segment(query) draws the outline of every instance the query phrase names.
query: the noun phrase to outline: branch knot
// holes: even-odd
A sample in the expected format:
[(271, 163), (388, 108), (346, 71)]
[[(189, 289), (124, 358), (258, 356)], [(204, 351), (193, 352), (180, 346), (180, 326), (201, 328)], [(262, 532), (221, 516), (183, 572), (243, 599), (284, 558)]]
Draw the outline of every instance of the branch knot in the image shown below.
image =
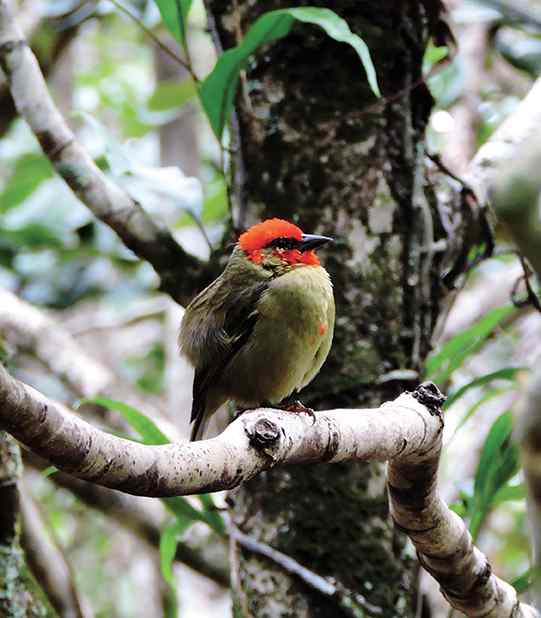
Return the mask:
[(446, 397), (433, 382), (427, 381), (418, 386), (416, 390), (412, 394), (412, 396), (428, 409), (431, 415), (435, 416), (441, 414), (441, 405), (445, 402)]
[(265, 449), (274, 446), (279, 439), (280, 435), (280, 428), (272, 421), (265, 417), (260, 417), (252, 424), (248, 424), (245, 426), (245, 430), (248, 436), (250, 443), (256, 450), (265, 452)]

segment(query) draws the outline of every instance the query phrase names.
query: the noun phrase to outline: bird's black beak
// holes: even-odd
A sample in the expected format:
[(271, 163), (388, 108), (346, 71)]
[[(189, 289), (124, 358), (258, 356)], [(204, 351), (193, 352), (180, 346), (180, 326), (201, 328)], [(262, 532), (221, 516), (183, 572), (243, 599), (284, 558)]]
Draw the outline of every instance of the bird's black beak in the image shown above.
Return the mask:
[(303, 251), (312, 250), (317, 248), (329, 242), (333, 242), (333, 238), (320, 235), (310, 234), (302, 234), (300, 250)]

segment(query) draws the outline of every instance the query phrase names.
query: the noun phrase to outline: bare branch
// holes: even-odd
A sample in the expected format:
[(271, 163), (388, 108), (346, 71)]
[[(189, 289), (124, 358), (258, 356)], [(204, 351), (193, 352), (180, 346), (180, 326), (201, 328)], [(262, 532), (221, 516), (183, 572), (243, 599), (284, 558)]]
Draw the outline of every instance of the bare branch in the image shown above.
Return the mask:
[(141, 206), (122, 189), (103, 174), (77, 140), (51, 99), (37, 61), (16, 23), (8, 0), (0, 0), (0, 67), (4, 72), (18, 112), (25, 119), (36, 136), (45, 154), (68, 185), (94, 215), (114, 230), (129, 249), (152, 265), (161, 278), (161, 288), (180, 304), (185, 304), (205, 279), (206, 268), (204, 263), (194, 256), (187, 253), (175, 240), (167, 228), (151, 219)]
[(362, 608), (369, 616), (378, 616), (383, 615), (383, 609), (368, 602), (364, 596), (344, 588), (335, 582), (329, 580), (311, 571), (289, 556), (245, 534), (233, 525), (230, 525), (230, 534), (232, 539), (240, 544), (244, 549), (267, 558), (291, 574), (295, 575), (306, 585), (326, 597), (334, 598), (345, 615), (355, 617), (359, 615), (357, 610), (353, 608), (355, 604)]
[(147, 446), (121, 439), (101, 432), (54, 402), (14, 379), (0, 366), (0, 423), (21, 442), (65, 471), (92, 482), (135, 494), (153, 496), (180, 495), (231, 488), (280, 463), (337, 462), (347, 460), (389, 460), (389, 489), (392, 513), (396, 523), (407, 532), (417, 548), (421, 562), (439, 582), (449, 602), (469, 616), (488, 616), (495, 618), (512, 618), (540, 618), (534, 609), (518, 603), (515, 590), (492, 574), (486, 558), (472, 543), (471, 537), (461, 519), (448, 509), (437, 493), (437, 468), (439, 460), (443, 422), (439, 407), (443, 398), (433, 385), (424, 386), (376, 409), (338, 410), (317, 413), (315, 422), (305, 415), (266, 409), (245, 413), (216, 438), (194, 443)]
[[(491, 188), (491, 196), (496, 213), (508, 228), (520, 252), (528, 259), (541, 281), (541, 225), (539, 211), (541, 192), (541, 123), (541, 113), (538, 108), (538, 124), (535, 131), (531, 132), (529, 138), (515, 154), (512, 162), (499, 169), (499, 173)], [(528, 485), (530, 502), (529, 511), (533, 542), (534, 594), (538, 608), (541, 608), (541, 370), (537, 367), (531, 380), (519, 418), (517, 435), (521, 444), (524, 475)], [(541, 107), (541, 78), (537, 83), (540, 99), (538, 103)]]
[(90, 397), (102, 392), (111, 381), (110, 372), (84, 352), (75, 340), (58, 324), (38, 309), (19, 299), (9, 291), (0, 289), (0, 334), (5, 341), (20, 351), (34, 355), (55, 375), (67, 383), (77, 397)]
[(541, 177), (539, 173), (541, 169), (541, 77), (532, 90), (537, 89), (537, 124), (530, 126), (527, 138), (513, 150), (511, 159), (499, 165), (489, 187), (493, 205), (497, 215), (505, 223), (520, 251), (530, 262), (539, 278), (541, 275), (541, 223), (539, 215), (539, 198), (541, 191)]
[(534, 84), (527, 96), (523, 99), (517, 108), (503, 123), (483, 146), (478, 151), (470, 164), (466, 179), (475, 190), (480, 201), (486, 202), (488, 195), (488, 189), (498, 176), (504, 164), (512, 162), (531, 136), (532, 132), (536, 132), (541, 124), (541, 77)]
[(92, 613), (84, 610), (74, 583), (71, 570), (62, 551), (51, 538), (37, 506), (26, 490), (20, 493), (20, 503), (22, 519), (22, 533), (21, 542), (29, 565), (33, 573), (44, 589), (53, 606), (62, 618), (91, 618)]
[[(50, 478), (53, 482), (71, 492), (84, 503), (91, 508), (98, 510), (124, 527), (132, 531), (156, 550), (159, 545), (161, 531), (167, 520), (167, 514), (161, 502), (138, 496), (132, 496), (81, 480), (62, 472), (57, 472)], [(229, 586), (229, 574), (223, 539), (216, 543), (216, 536), (203, 540), (194, 539), (194, 534), (177, 544), (175, 560), (188, 566), (196, 572), (205, 576), (224, 587)]]
[[(17, 350), (35, 356), (46, 368), (63, 381), (76, 398), (89, 398), (114, 392), (122, 401), (134, 406), (153, 419), (171, 440), (178, 440), (180, 435), (177, 429), (152, 402), (134, 392), (133, 386), (125, 382), (84, 350), (79, 343), (62, 325), (39, 309), (27, 303), (8, 291), (0, 289), (0, 336)], [(112, 416), (107, 419), (109, 426), (125, 429), (125, 423), (114, 421), (119, 418)], [(173, 306), (178, 306), (168, 301)]]
[(20, 478), (21, 468), (20, 450), (14, 439), (4, 432), (0, 430), (0, 502), (1, 506), (0, 511), (0, 616), (39, 616), (45, 618), (57, 618), (57, 614), (30, 572), (27, 567), (25, 557), (20, 545), (20, 515), (18, 482)]

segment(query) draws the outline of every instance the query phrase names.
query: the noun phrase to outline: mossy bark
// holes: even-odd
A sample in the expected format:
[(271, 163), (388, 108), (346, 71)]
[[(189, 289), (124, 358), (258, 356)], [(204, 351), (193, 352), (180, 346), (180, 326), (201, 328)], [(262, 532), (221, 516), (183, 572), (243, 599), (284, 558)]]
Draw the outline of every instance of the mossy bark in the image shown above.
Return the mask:
[(0, 510), (0, 617), (5, 618), (59, 618), (27, 567), (20, 544), (19, 502), (17, 482), (20, 477), (21, 465), (19, 448), (14, 439), (4, 432), (0, 432)]
[[(455, 235), (460, 235), (460, 218), (452, 193), (438, 203), (425, 165), (424, 130), (433, 101), (422, 79), (422, 61), (426, 44), (439, 19), (440, 2), (312, 1), (308, 2), (207, 0), (213, 31), (223, 48), (230, 48), (263, 11), (307, 4), (332, 8), (368, 43), (384, 98), (378, 101), (370, 90), (359, 58), (350, 46), (333, 41), (317, 27), (297, 24), (287, 37), (263, 49), (249, 62), (237, 96), (237, 154), (234, 173), (235, 225), (247, 225), (261, 218), (276, 216), (296, 220), (305, 231), (329, 234), (337, 239), (333, 247), (323, 253), (323, 261), (332, 276), (336, 296), (337, 320), (333, 349), (319, 376), (302, 394), (303, 401), (317, 407), (374, 406), (417, 384), (445, 292), (441, 279), (451, 220)], [(346, 464), (288, 468), (264, 473), (231, 495), (233, 522), (246, 533), (290, 555), (309, 568), (362, 594), (388, 618), (411, 616), (415, 585), (415, 560), (389, 517), (384, 468), (377, 464), (359, 465)], [(244, 614), (262, 618), (284, 616), (299, 618), (343, 615), (340, 609), (265, 560), (241, 551), (239, 563), (240, 593)]]

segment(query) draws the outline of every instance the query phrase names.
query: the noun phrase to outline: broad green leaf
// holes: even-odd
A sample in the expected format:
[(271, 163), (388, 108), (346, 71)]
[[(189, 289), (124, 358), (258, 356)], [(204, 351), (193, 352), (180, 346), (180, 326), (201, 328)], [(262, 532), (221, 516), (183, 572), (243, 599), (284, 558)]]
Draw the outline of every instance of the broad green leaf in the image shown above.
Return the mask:
[(103, 397), (94, 397), (96, 398), (83, 399), (78, 405), (89, 404), (99, 405), (106, 408), (120, 413), (133, 429), (139, 433), (145, 444), (154, 445), (167, 444), (171, 442), (150, 418), (135, 408), (122, 402)]
[(524, 367), (509, 367), (492, 372), (476, 378), (450, 394), (443, 405), (443, 409), (447, 409), (468, 391), (473, 388), (485, 385), (497, 380), (505, 380), (513, 382), (520, 371), (528, 371), (528, 368)]
[[(181, 42), (185, 39), (185, 25), (192, 4), (192, 0), (154, 0), (157, 6), (161, 15), (163, 22), (166, 27), (177, 40)], [(178, 8), (180, 5), (182, 18), (179, 21)]]
[(181, 107), (197, 94), (196, 86), (191, 78), (187, 78), (181, 81), (177, 80), (165, 80), (158, 83), (155, 88), (147, 103), (149, 110), (154, 111), (164, 111)]
[(18, 158), (8, 181), (0, 195), (0, 212), (5, 212), (15, 207), (29, 197), (39, 186), (43, 181), (54, 176), (54, 171), (50, 162), (44, 155), (36, 153), (28, 153)]
[(471, 327), (463, 331), (445, 343), (438, 352), (429, 357), (426, 364), (426, 378), (440, 385), (444, 384), (455, 370), (462, 365), (466, 358), (477, 352), (499, 323), (517, 309), (510, 305), (493, 309)]
[(239, 45), (222, 53), (213, 70), (204, 81), (200, 90), (200, 98), (216, 137), (221, 140), (224, 128), (232, 108), (239, 75), (251, 55), (261, 46), (286, 36), (290, 32), (295, 20), (319, 26), (333, 39), (351, 45), (357, 53), (365, 70), (370, 87), (376, 96), (380, 96), (375, 70), (366, 43), (357, 35), (352, 33), (346, 21), (329, 9), (313, 7), (302, 7), (270, 11), (259, 17), (250, 28)]
[(512, 431), (512, 412), (507, 411), (497, 418), (491, 428), (483, 446), (474, 481), (474, 495), (470, 505), (470, 529), (472, 536), (475, 540), (486, 517), (494, 502), (499, 490), (519, 471), (519, 454), (518, 447), (511, 441)]

